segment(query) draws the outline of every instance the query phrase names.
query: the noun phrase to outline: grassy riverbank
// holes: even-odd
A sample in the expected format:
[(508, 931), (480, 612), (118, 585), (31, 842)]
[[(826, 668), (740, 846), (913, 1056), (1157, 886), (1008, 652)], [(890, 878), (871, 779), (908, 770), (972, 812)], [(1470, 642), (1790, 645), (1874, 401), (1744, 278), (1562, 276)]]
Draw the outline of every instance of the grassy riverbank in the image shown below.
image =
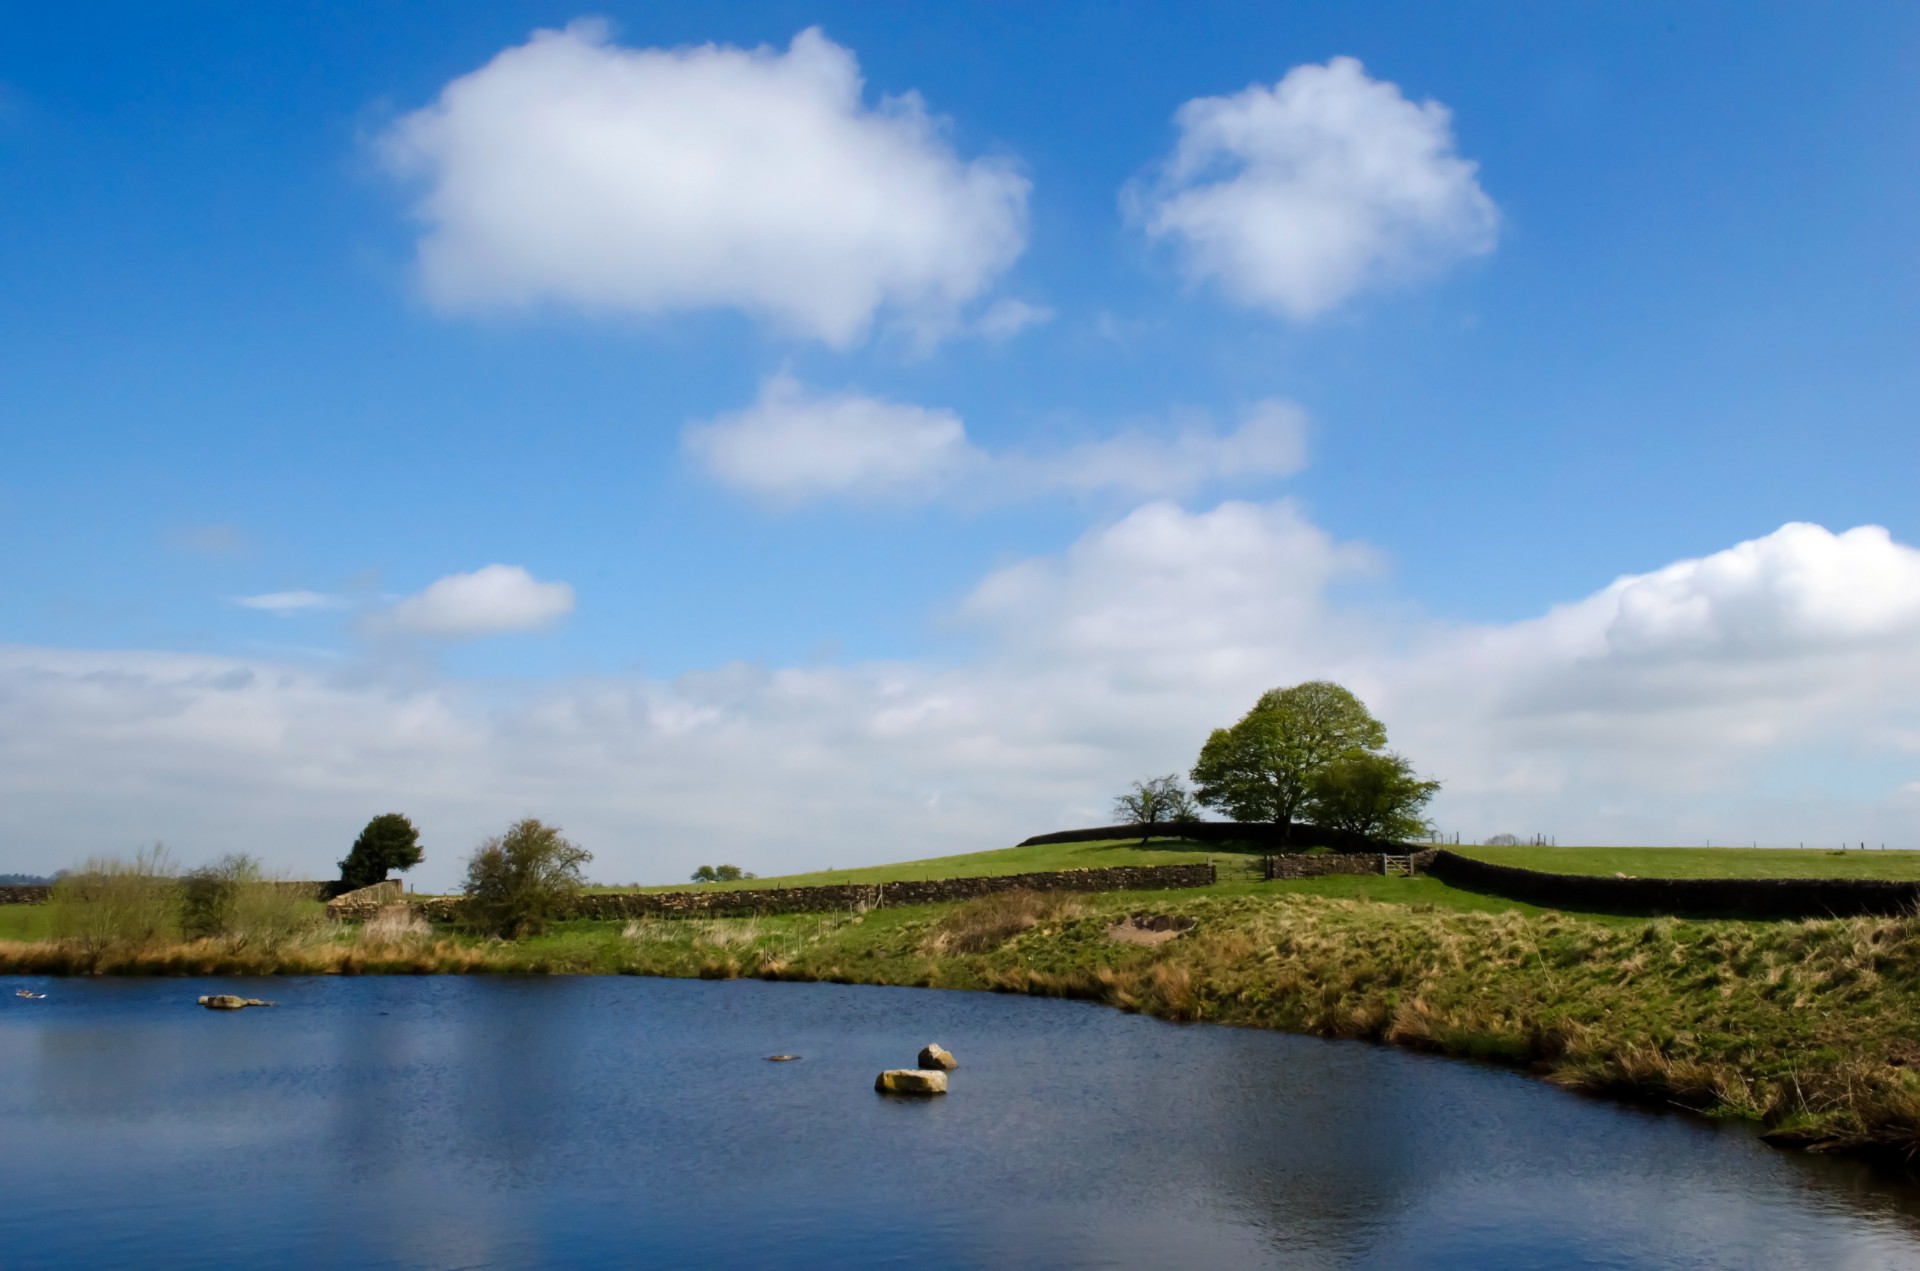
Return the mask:
[[(188, 974), (437, 972), (610, 973), (818, 980), (996, 990), (1083, 998), (1162, 1016), (1360, 1038), (1525, 1067), (1572, 1089), (1660, 1101), (1764, 1123), (1786, 1141), (1908, 1154), (1920, 1146), (1920, 1046), (1908, 1027), (1920, 1005), (1920, 918), (1764, 923), (1607, 919), (1540, 911), (1419, 880), (1339, 878), (1166, 893), (990, 897), (963, 904), (738, 920), (569, 923), (540, 938), (509, 944), (436, 933), (333, 932), (276, 950), (233, 950), (208, 941), (108, 956), (84, 967), (70, 948), (46, 942), (0, 944), (0, 971)], [(1114, 925), (1138, 912), (1193, 918), (1193, 931), (1156, 946), (1116, 939)]]

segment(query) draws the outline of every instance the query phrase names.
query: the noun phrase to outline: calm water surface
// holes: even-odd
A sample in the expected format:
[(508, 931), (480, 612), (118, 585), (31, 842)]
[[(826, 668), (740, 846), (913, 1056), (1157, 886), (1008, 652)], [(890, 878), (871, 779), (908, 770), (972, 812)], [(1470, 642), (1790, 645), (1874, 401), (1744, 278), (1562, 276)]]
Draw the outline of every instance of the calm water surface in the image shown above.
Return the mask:
[[(1087, 1005), (1004, 996), (836, 986), (602, 978), (418, 978), (165, 981), (0, 981), (0, 1265), (16, 1267), (1045, 1266), (1920, 1268), (1920, 1191), (1853, 1165), (1778, 1154), (1743, 1130), (1584, 1100), (1510, 1073), (1359, 1045), (1224, 1028), (1180, 1027)], [(871, 1079), (936, 1039), (962, 1060), (946, 1099), (913, 1103), (875, 1096)], [(276, 1009), (216, 1014), (193, 1004), (205, 991), (277, 998)], [(43, 1003), (13, 997), (27, 985), (50, 992)]]

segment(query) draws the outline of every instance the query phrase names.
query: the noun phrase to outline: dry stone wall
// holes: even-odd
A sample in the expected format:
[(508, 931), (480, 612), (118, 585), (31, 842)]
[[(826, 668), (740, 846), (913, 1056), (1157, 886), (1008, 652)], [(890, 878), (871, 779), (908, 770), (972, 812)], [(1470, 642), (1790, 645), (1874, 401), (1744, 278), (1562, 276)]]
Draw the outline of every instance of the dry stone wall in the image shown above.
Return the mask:
[[(759, 916), (788, 913), (846, 911), (956, 901), (1013, 890), (1099, 892), (1212, 886), (1217, 874), (1210, 863), (1155, 866), (1135, 866), (1023, 874), (893, 882), (883, 884), (646, 893), (583, 893), (567, 904), (563, 918), (604, 919)], [(448, 922), (458, 916), (459, 897), (441, 897), (414, 901), (429, 919)]]
[(1614, 877), (1553, 873), (1493, 864), (1439, 849), (1426, 871), (1453, 886), (1540, 905), (1579, 911), (1756, 919), (1793, 919), (1912, 913), (1920, 902), (1920, 883), (1856, 879), (1729, 879)]
[(47, 902), (50, 896), (51, 887), (46, 885), (9, 885), (0, 887), (0, 905), (29, 904), (42, 904)]
[(362, 888), (345, 892), (327, 902), (328, 916), (336, 921), (364, 921), (374, 916), (384, 905), (404, 903), (406, 898), (403, 883), (396, 879), (390, 879)]
[(1018, 846), (1028, 846), (1118, 840), (1139, 840), (1144, 832), (1158, 838), (1180, 838), (1196, 842), (1228, 844), (1253, 844), (1265, 847), (1299, 849), (1322, 846), (1337, 852), (1403, 854), (1409, 850), (1406, 845), (1329, 827), (1294, 821), (1290, 829), (1278, 823), (1192, 821), (1144, 827), (1136, 824), (1093, 827), (1047, 833), (1026, 838)]

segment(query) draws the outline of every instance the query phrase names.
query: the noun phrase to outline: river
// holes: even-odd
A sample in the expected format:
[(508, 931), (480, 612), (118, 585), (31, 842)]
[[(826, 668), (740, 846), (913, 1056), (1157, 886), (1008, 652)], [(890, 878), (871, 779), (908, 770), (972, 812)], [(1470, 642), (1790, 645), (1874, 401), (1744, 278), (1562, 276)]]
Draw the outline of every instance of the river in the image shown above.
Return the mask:
[[(717, 1266), (1083, 1267), (1920, 1267), (1920, 1189), (1858, 1164), (1777, 1153), (1746, 1128), (1585, 1099), (1511, 1072), (1358, 1044), (1207, 1026), (1176, 1026), (1091, 1005), (1008, 996), (846, 986), (603, 978), (375, 977), (256, 980), (0, 980), (0, 1263), (10, 1268)], [(944, 1043), (961, 1061), (946, 1098), (908, 1102), (872, 1092), (880, 1068), (910, 1065), (926, 1041)], [(194, 1005), (208, 991), (277, 999), (276, 1008), (214, 1013)]]

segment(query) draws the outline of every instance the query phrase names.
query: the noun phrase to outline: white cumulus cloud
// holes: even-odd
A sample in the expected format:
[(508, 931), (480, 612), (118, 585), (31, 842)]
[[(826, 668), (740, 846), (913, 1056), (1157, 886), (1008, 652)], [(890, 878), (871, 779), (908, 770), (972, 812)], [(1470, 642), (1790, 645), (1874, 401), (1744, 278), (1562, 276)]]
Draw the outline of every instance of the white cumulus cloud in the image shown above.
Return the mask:
[(444, 87), (436, 103), (400, 119), (379, 142), (390, 169), (421, 184), (419, 269), (427, 297), (446, 311), (481, 310), (555, 302), (591, 311), (654, 314), (714, 308), (739, 308), (795, 333), (842, 347), (858, 341), (883, 309), (924, 332), (952, 326), (960, 308), (982, 294), (1025, 247), (1027, 180), (1010, 161), (960, 158), (918, 95), (911, 92), (868, 105), (855, 56), (814, 28), (799, 33), (785, 51), (706, 45), (675, 50), (617, 47), (601, 23), (585, 21), (543, 32)]
[(1461, 259), (1493, 250), (1499, 213), (1476, 179), (1476, 165), (1456, 154), (1449, 110), (1436, 101), (1409, 102), (1396, 85), (1371, 79), (1353, 58), (1338, 56), (1325, 65), (1298, 65), (1272, 87), (1256, 84), (1233, 96), (1191, 99), (1178, 110), (1176, 148), (1157, 173), (1131, 187), (1124, 202), (1150, 236), (1175, 243), (1192, 278), (1216, 285), (1237, 302), (1303, 321), (1317, 317), (1362, 290), (1429, 274)]
[(784, 372), (767, 380), (754, 404), (743, 410), (687, 425), (682, 446), (717, 481), (748, 494), (784, 505), (834, 497), (878, 501), (904, 501), (939, 497), (989, 501), (1065, 492), (1085, 494), (1109, 491), (1144, 497), (1187, 494), (1215, 483), (1289, 476), (1306, 461), (1306, 419), (1297, 405), (1272, 399), (1253, 404), (1232, 431), (1220, 431), (1207, 420), (1190, 420), (1173, 431), (1135, 429), (1046, 451), (988, 451), (972, 443), (958, 414), (851, 391), (820, 394)]
[(414, 634), (455, 639), (542, 629), (553, 626), (574, 609), (574, 591), (567, 583), (538, 581), (521, 566), (491, 564), (473, 572), (442, 577), (416, 595), (402, 599), (379, 618), (379, 626)]

